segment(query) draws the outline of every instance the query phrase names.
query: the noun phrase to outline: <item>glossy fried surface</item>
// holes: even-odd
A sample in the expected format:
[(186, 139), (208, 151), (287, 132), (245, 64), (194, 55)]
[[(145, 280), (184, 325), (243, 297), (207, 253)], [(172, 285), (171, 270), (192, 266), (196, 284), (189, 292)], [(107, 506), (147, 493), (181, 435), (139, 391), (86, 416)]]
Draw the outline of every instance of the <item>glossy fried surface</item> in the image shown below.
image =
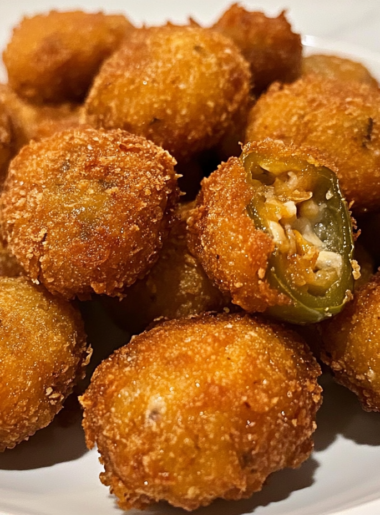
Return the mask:
[(0, 451), (13, 447), (50, 423), (55, 415), (61, 410), (64, 400), (72, 392), (74, 384), (84, 375), (84, 368), (89, 359), (91, 349), (87, 346), (83, 325), (79, 312), (66, 302), (53, 297), (42, 288), (34, 286), (24, 278), (12, 278), (0, 277), (0, 375), (1, 379), (0, 398)]
[(295, 333), (280, 325), (245, 315), (205, 315), (167, 322), (137, 337), (128, 345), (117, 351), (96, 370), (89, 388), (81, 400), (84, 409), (84, 426), (88, 447), (97, 445), (105, 470), (100, 479), (118, 496), (121, 508), (143, 508), (156, 501), (163, 500), (189, 510), (208, 504), (216, 498), (235, 499), (246, 497), (259, 490), (269, 474), (284, 467), (297, 467), (308, 457), (312, 448), (311, 436), (316, 427), (315, 414), (321, 402), (321, 390), (316, 381), (320, 369), (307, 347)]
[(83, 99), (102, 62), (119, 46), (121, 42), (133, 28), (130, 22), (123, 15), (106, 15), (102, 13), (86, 13), (81, 11), (63, 12), (52, 11), (46, 14), (40, 14), (29, 18), (25, 17), (18, 26), (14, 28), (12, 36), (3, 54), (3, 59), (6, 66), (11, 87), (22, 97), (37, 103), (50, 102), (79, 101)]
[(336, 79), (345, 82), (358, 82), (367, 84), (372, 86), (377, 87), (378, 83), (363, 64), (344, 58), (332, 55), (319, 54), (315, 54), (303, 58), (302, 65), (302, 75), (309, 75), (313, 74), (330, 79)]
[(80, 105), (75, 103), (51, 104), (38, 105), (30, 103), (24, 100), (20, 97), (7, 85), (0, 85), (0, 101), (4, 102), (9, 115), (13, 133), (15, 149), (18, 151), (31, 140), (38, 140), (50, 136), (55, 133), (79, 125)]
[(221, 293), (210, 281), (199, 263), (190, 253), (187, 247), (186, 236), (186, 223), (192, 203), (187, 203), (178, 207), (168, 240), (164, 244), (157, 262), (145, 278), (138, 281), (125, 291), (126, 297), (120, 302), (116, 299), (111, 299), (107, 302), (109, 311), (123, 327), (133, 334), (141, 332), (155, 319), (161, 317), (172, 319), (193, 315), (207, 311), (220, 311), (229, 304), (229, 297)]
[(164, 238), (172, 207), (177, 195), (174, 161), (169, 154), (143, 138), (118, 130), (107, 132), (83, 128), (68, 130), (24, 147), (12, 162), (2, 198), (2, 219), (3, 231), (11, 250), (30, 277), (43, 283), (50, 292), (69, 298), (86, 295), (92, 292), (116, 295), (148, 270), (156, 260)]
[(321, 354), (322, 360), (331, 367), (337, 381), (351, 390), (358, 396), (363, 408), (367, 411), (380, 411), (380, 321), (379, 317), (380, 309), (380, 276), (378, 272), (372, 280), (356, 293), (354, 299), (341, 314), (327, 323), (323, 324), (323, 346)]
[(0, 100), (0, 182), (4, 182), (3, 181), (6, 175), (9, 163), (13, 155), (14, 151), (14, 136), (13, 138), (11, 123), (8, 111), (4, 103)]
[[(223, 163), (209, 178), (203, 180), (202, 189), (197, 199), (197, 206), (190, 216), (188, 223), (189, 231), (188, 242), (190, 251), (197, 257), (210, 278), (222, 291), (229, 292), (233, 302), (249, 312), (264, 311), (271, 306), (289, 305), (291, 301), (286, 295), (271, 287), (265, 277), (269, 260), (275, 249), (274, 238), (266, 232), (256, 228), (254, 222), (247, 209), (254, 195), (254, 191), (247, 179), (247, 173), (241, 160), (237, 158), (230, 158), (227, 163)], [(267, 141), (251, 144), (250, 150), (271, 155), (274, 160), (295, 157), (302, 159), (313, 165), (320, 164), (306, 151), (301, 151), (292, 146), (286, 146), (280, 141)]]
[(210, 30), (193, 27), (166, 27), (136, 30), (128, 40), (102, 67), (86, 100), (84, 121), (94, 126), (108, 129), (121, 128), (146, 137), (170, 152), (177, 160), (187, 160), (196, 153), (215, 145), (234, 122), (234, 114), (248, 105), (250, 77), (248, 66), (235, 45), (227, 38)]
[(275, 81), (286, 82), (291, 82), (297, 79), (301, 74), (302, 56), (302, 47), (300, 35), (293, 32), (284, 12), (274, 18), (267, 17), (263, 12), (249, 12), (238, 4), (233, 4), (222, 16), (213, 27), (224, 35), (230, 37), (239, 48), (250, 65), (255, 93), (259, 94)]
[(343, 193), (349, 202), (354, 202), (352, 209), (355, 214), (375, 210), (380, 206), (380, 91), (366, 84), (348, 83), (309, 75), (290, 85), (274, 84), (265, 95), (261, 97), (252, 109), (246, 135), (246, 141), (261, 140), (267, 138), (280, 139), (287, 143), (313, 147), (325, 155), (327, 160), (335, 166)]

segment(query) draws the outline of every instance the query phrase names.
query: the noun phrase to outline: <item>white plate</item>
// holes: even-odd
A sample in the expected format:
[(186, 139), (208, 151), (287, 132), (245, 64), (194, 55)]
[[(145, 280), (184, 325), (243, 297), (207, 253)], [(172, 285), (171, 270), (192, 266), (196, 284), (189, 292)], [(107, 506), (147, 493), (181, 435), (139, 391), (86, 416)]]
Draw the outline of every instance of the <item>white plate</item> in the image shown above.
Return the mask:
[[(315, 450), (311, 458), (297, 470), (286, 470), (272, 475), (263, 490), (248, 500), (236, 502), (217, 501), (209, 507), (196, 511), (197, 515), (310, 515), (371, 515), (380, 514), (380, 415), (364, 413), (353, 394), (333, 383), (326, 375), (322, 380), (325, 391), (324, 403), (318, 415), (318, 429), (315, 435)], [(0, 455), (0, 515), (116, 515), (123, 513), (116, 506), (114, 499), (100, 483), (98, 477), (101, 470), (96, 451), (86, 451), (79, 418), (70, 425), (64, 428), (58, 420), (15, 449)], [(134, 19), (147, 19), (150, 23), (162, 21), (172, 12), (172, 18), (183, 22), (187, 13), (194, 13), (199, 20), (208, 22), (219, 13), (227, 2), (189, 0), (185, 7), (182, 2), (170, 0), (166, 2), (143, 1), (130, 3)], [(305, 53), (331, 53), (352, 57), (366, 64), (380, 81), (380, 55), (343, 43), (304, 36)], [(0, 43), (6, 40), (5, 21), (13, 23), (20, 16), (22, 7), (0, 0)], [(95, 312), (98, 327), (94, 327), (89, 339), (100, 345), (109, 340), (101, 315)], [(164, 504), (150, 509), (148, 513), (164, 515), (183, 515), (184, 511), (173, 509)], [(108, 2), (108, 8), (121, 9), (124, 2)], [(89, 0), (84, 0), (80, 3), (87, 8), (100, 6)], [(123, 335), (116, 331), (114, 343), (122, 343)], [(28, 11), (36, 9), (36, 2), (29, 2)], [(46, 9), (48, 2), (40, 1), (37, 6)], [(64, 1), (66, 9), (74, 7), (73, 3)], [(129, 515), (136, 515), (142, 513), (132, 510)]]

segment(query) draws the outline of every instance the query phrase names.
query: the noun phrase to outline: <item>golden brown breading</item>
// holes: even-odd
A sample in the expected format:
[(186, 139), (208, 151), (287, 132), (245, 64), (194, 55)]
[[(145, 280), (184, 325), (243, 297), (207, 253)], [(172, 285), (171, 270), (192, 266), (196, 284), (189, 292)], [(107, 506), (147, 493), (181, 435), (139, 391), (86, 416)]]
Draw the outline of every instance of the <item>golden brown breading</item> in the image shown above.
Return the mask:
[(0, 398), (0, 451), (13, 447), (18, 443), (28, 438), (38, 430), (48, 425), (61, 409), (66, 398), (72, 391), (75, 383), (84, 376), (84, 368), (90, 358), (90, 349), (87, 345), (80, 313), (69, 304), (50, 295), (41, 287), (36, 287), (24, 278), (12, 278), (0, 277), (0, 375), (1, 379)]
[(121, 508), (143, 508), (152, 503), (162, 500), (189, 510), (208, 504), (216, 498), (241, 499), (260, 489), (269, 474), (285, 467), (297, 467), (309, 456), (312, 446), (311, 436), (316, 427), (315, 414), (321, 403), (321, 389), (316, 380), (321, 370), (301, 338), (281, 325), (244, 315), (205, 315), (167, 322), (137, 337), (128, 345), (117, 351), (96, 369), (89, 388), (80, 401), (85, 409), (83, 422), (88, 447), (97, 445), (105, 470), (100, 479), (117, 495)]
[(14, 146), (17, 151), (31, 140), (38, 140), (50, 136), (55, 133), (79, 125), (80, 105), (71, 103), (39, 105), (29, 103), (25, 101), (20, 97), (7, 85), (0, 84), (0, 101), (3, 101), (9, 114), (14, 137)]
[(222, 16), (213, 27), (224, 35), (230, 37), (238, 47), (250, 65), (255, 94), (259, 94), (275, 81), (286, 82), (291, 82), (297, 79), (301, 73), (302, 55), (301, 35), (293, 33), (290, 25), (285, 16), (285, 12), (281, 12), (277, 18), (270, 18), (261, 12), (251, 12), (234, 3)]
[(60, 294), (67, 299), (93, 292), (117, 295), (127, 286), (131, 285), (140, 275), (144, 275), (157, 259), (171, 214), (171, 210), (178, 193), (173, 159), (169, 154), (143, 138), (118, 130), (108, 132), (82, 128), (68, 130), (24, 147), (12, 162), (2, 198), (2, 216), (3, 232), (11, 250), (32, 280), (42, 282), (51, 293)]
[(101, 13), (86, 13), (81, 11), (63, 12), (52, 11), (46, 14), (41, 14), (28, 18), (24, 18), (18, 26), (14, 28), (13, 34), (3, 55), (3, 59), (8, 72), (9, 82), (12, 88), (22, 97), (37, 103), (50, 102), (82, 101), (102, 62), (117, 49), (121, 42), (134, 27), (123, 15), (105, 15)]
[(176, 218), (171, 226), (170, 234), (161, 251), (159, 259), (146, 277), (138, 281), (125, 291), (126, 297), (120, 302), (116, 299), (105, 299), (110, 314), (131, 334), (137, 334), (144, 330), (153, 320), (162, 317), (173, 319), (193, 315), (207, 311), (220, 311), (230, 303), (229, 297), (221, 293), (210, 281), (199, 263), (188, 251), (186, 239), (186, 223), (190, 210), (194, 203), (181, 204), (176, 213)]
[(310, 75), (314, 74), (329, 79), (336, 79), (345, 82), (351, 82), (353, 81), (367, 84), (378, 88), (378, 83), (371, 75), (367, 68), (360, 63), (344, 58), (332, 55), (319, 54), (315, 54), (303, 58), (302, 67), (302, 75)]
[(213, 31), (194, 27), (161, 27), (135, 31), (128, 40), (102, 67), (86, 100), (84, 121), (97, 127), (112, 128), (121, 128), (146, 137), (170, 152), (177, 160), (187, 160), (196, 153), (215, 145), (234, 122), (234, 114), (248, 104), (250, 76), (249, 67), (232, 41)]
[(332, 320), (322, 325), (324, 342), (321, 354), (322, 360), (331, 367), (337, 381), (351, 390), (358, 396), (364, 410), (369, 411), (380, 411), (380, 276), (379, 272), (366, 285), (355, 294), (354, 301), (350, 303), (342, 313)]
[(9, 163), (14, 153), (14, 138), (12, 130), (11, 123), (8, 111), (5, 104), (0, 100), (0, 183), (3, 182), (7, 173)]
[(261, 140), (267, 138), (280, 139), (286, 142), (315, 148), (325, 155), (327, 160), (335, 165), (342, 190), (348, 201), (353, 201), (352, 211), (356, 213), (377, 210), (380, 206), (380, 91), (366, 84), (347, 83), (315, 76), (307, 76), (292, 84), (283, 86), (275, 84), (270, 88), (267, 94), (263, 95), (252, 109), (246, 135), (246, 141)]
[[(307, 314), (298, 310), (301, 305), (315, 306), (323, 298), (321, 290), (314, 294), (307, 284), (320, 281), (315, 259), (320, 250), (334, 250), (325, 246), (326, 234), (315, 239), (313, 216), (317, 216), (319, 226), (325, 223), (320, 210), (315, 206), (318, 214), (312, 215), (309, 222), (307, 214), (302, 214), (302, 201), (309, 200), (317, 202), (317, 186), (313, 185), (310, 176), (317, 177), (326, 162), (317, 160), (317, 155), (290, 145), (285, 146), (282, 141), (267, 140), (246, 145), (243, 149), (242, 159), (231, 158), (220, 166), (209, 178), (203, 180), (201, 191), (197, 199), (197, 206), (188, 220), (189, 234), (188, 239), (189, 249), (199, 260), (207, 274), (220, 290), (230, 294), (233, 302), (249, 312), (262, 311), (275, 306), (282, 306), (283, 313), (288, 313), (284, 319), (298, 323), (312, 321), (304, 318)], [(259, 187), (250, 177), (246, 164), (249, 154), (261, 164), (266, 175), (276, 168), (284, 173), (278, 180), (279, 190), (268, 188), (268, 198), (263, 201), (263, 213), (275, 217), (278, 222), (283, 219), (283, 228), (277, 222), (264, 228), (258, 225), (251, 208), (253, 200), (261, 197)], [(334, 220), (328, 219), (328, 225), (337, 223), (337, 234), (348, 234), (344, 252), (350, 247), (351, 222), (346, 209), (341, 205), (334, 209)], [(333, 301), (322, 309), (318, 308), (318, 318), (332, 315), (328, 313), (340, 295), (346, 296), (345, 288), (337, 293), (331, 294), (342, 278), (326, 286), (324, 293)], [(313, 229), (300, 248), (297, 242), (302, 240), (309, 227)], [(326, 213), (330, 210), (323, 195), (321, 211)], [(271, 260), (275, 253), (279, 256), (283, 254), (285, 261), (275, 262)], [(273, 269), (280, 281), (269, 279)], [(346, 263), (346, 258), (342, 255), (334, 257)], [(292, 316), (289, 311), (292, 307), (297, 309)], [(301, 296), (295, 295), (294, 290), (301, 292)], [(295, 198), (290, 198), (295, 190)], [(341, 249), (333, 249), (341, 254)], [(280, 316), (279, 309), (275, 316)], [(313, 247), (315, 241), (318, 248)], [(280, 241), (283, 237), (284, 246)]]

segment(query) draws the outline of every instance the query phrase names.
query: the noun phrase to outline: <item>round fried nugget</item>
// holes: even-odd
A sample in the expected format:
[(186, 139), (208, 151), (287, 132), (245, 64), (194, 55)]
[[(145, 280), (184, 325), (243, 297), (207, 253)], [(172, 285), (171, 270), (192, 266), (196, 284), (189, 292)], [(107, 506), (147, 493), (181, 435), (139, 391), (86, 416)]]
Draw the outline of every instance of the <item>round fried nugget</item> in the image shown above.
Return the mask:
[(50, 295), (43, 288), (32, 285), (24, 278), (12, 278), (0, 277), (0, 375), (1, 379), (0, 400), (0, 451), (13, 447), (50, 423), (55, 415), (60, 411), (67, 396), (71, 393), (76, 382), (83, 377), (85, 364), (89, 361), (90, 349), (87, 345), (80, 313), (69, 304)]
[(371, 75), (367, 68), (360, 63), (344, 58), (332, 55), (319, 54), (315, 54), (303, 58), (302, 65), (302, 75), (311, 75), (313, 74), (330, 79), (336, 79), (345, 82), (358, 82), (367, 84), (378, 88), (378, 83)]
[(355, 214), (379, 209), (380, 205), (380, 91), (366, 84), (348, 83), (316, 76), (307, 76), (290, 85), (282, 86), (276, 83), (258, 101), (251, 112), (246, 135), (246, 141), (261, 140), (267, 138), (280, 139), (287, 143), (317, 148), (335, 166), (342, 190), (347, 200), (354, 202), (352, 209)]
[(8, 111), (4, 103), (0, 100), (0, 183), (2, 183), (7, 173), (9, 163), (13, 155), (14, 151), (14, 136), (13, 138), (11, 123)]
[[(345, 206), (334, 207), (332, 219), (324, 220), (324, 215), (328, 210), (324, 196), (321, 210), (317, 209), (317, 215), (303, 215), (302, 200), (317, 199), (318, 187), (304, 182), (302, 170), (309, 169), (309, 177), (324, 173), (321, 168), (327, 166), (324, 160), (316, 160), (318, 156), (279, 141), (268, 140), (247, 144), (243, 149), (242, 158), (230, 158), (227, 163), (222, 163), (210, 177), (203, 180), (201, 191), (197, 198), (197, 206), (188, 219), (188, 239), (189, 249), (200, 262), (207, 274), (220, 290), (230, 294), (233, 302), (249, 312), (264, 311), (275, 306), (279, 307), (274, 314), (292, 322), (301, 323), (312, 321), (305, 312), (297, 311), (301, 305), (316, 305), (315, 300), (322, 301), (324, 294), (333, 302), (318, 311), (318, 320), (329, 312), (330, 308), (341, 295), (345, 296), (349, 286), (344, 286), (335, 296), (329, 288), (339, 284), (344, 275), (341, 268), (339, 280), (315, 294), (310, 289), (311, 297), (301, 299), (305, 287), (309, 281), (308, 274), (310, 270), (316, 270), (315, 251), (332, 249), (325, 248), (326, 230), (316, 238), (315, 228), (307, 235), (304, 230), (318, 223), (320, 228), (337, 224), (330, 239), (338, 238), (335, 233), (342, 234), (351, 233), (351, 221)], [(277, 183), (263, 195), (268, 195), (267, 199), (259, 200), (261, 196), (258, 184), (254, 183), (247, 163), (250, 155), (265, 167), (264, 176), (271, 180), (270, 172), (276, 169), (284, 173), (279, 180), (279, 189), (276, 194)], [(349, 234), (343, 248), (334, 250), (341, 255), (333, 255), (338, 261), (348, 263), (345, 271), (351, 268), (345, 257), (346, 250), (351, 247)], [(272, 214), (278, 220), (284, 220), (282, 228), (277, 223), (260, 226), (262, 215), (272, 220)], [(301, 248), (312, 248), (313, 257), (299, 247), (299, 243), (291, 243), (294, 237), (298, 242), (301, 232), (306, 239)], [(272, 259), (275, 254), (287, 256), (281, 264)], [(291, 316), (287, 306), (297, 308)], [(280, 280), (271, 279), (271, 270)], [(260, 203), (263, 215), (256, 213)], [(319, 282), (318, 273), (310, 277)], [(287, 184), (289, 188), (287, 193), (282, 187)], [(330, 188), (330, 198), (335, 198)], [(283, 288), (287, 281), (289, 288)], [(295, 291), (302, 293), (299, 298)], [(339, 195), (339, 188), (334, 192)]]
[(50, 136), (55, 133), (79, 125), (80, 104), (71, 103), (39, 105), (28, 103), (20, 97), (7, 85), (0, 84), (0, 101), (3, 101), (9, 114), (14, 138), (14, 145), (16, 152), (31, 140), (38, 140)]
[(323, 331), (323, 346), (321, 354), (322, 360), (332, 368), (335, 377), (338, 382), (351, 390), (358, 396), (364, 410), (369, 411), (380, 411), (380, 273), (378, 273), (366, 285), (355, 294), (354, 301), (350, 303), (342, 313), (332, 320), (322, 325)]
[(297, 467), (309, 456), (312, 446), (311, 436), (316, 427), (315, 414), (321, 402), (321, 390), (316, 381), (321, 369), (300, 337), (283, 326), (246, 315), (205, 315), (167, 322), (137, 337), (128, 345), (117, 351), (96, 370), (89, 388), (81, 400), (84, 410), (84, 427), (88, 447), (97, 445), (105, 470), (100, 479), (117, 495), (121, 508), (143, 508), (152, 503), (162, 500), (189, 510), (208, 504), (216, 498), (241, 499), (260, 489), (269, 474), (285, 467)]
[(220, 311), (230, 303), (229, 297), (223, 294), (211, 283), (200, 264), (188, 251), (186, 239), (186, 223), (190, 210), (194, 203), (190, 203), (179, 206), (167, 241), (164, 245), (157, 262), (145, 278), (138, 281), (125, 291), (126, 297), (120, 302), (115, 299), (106, 299), (109, 312), (124, 327), (132, 334), (137, 334), (144, 330), (151, 322), (160, 317), (172, 319), (198, 314), (207, 311)]
[(39, 103), (50, 102), (79, 101), (83, 99), (102, 62), (117, 49), (121, 42), (134, 27), (123, 15), (105, 15), (101, 13), (86, 13), (81, 11), (65, 12), (52, 11), (46, 14), (41, 14), (28, 18), (24, 18), (15, 29), (6, 49), (2, 56), (7, 69), (10, 86), (23, 98)]
[(118, 130), (106, 132), (100, 130), (80, 128), (68, 130), (25, 146), (12, 162), (2, 198), (3, 211), (2, 216), (3, 231), (11, 250), (32, 280), (42, 282), (51, 293), (60, 294), (66, 298), (87, 295), (92, 292), (117, 295), (151, 267), (158, 257), (177, 191), (174, 161), (168, 153), (143, 138)]
[(251, 12), (234, 3), (222, 16), (212, 28), (231, 38), (238, 47), (250, 65), (254, 86), (254, 93), (259, 94), (275, 81), (286, 82), (291, 82), (297, 79), (301, 74), (302, 56), (302, 47), (300, 34), (293, 33), (284, 11), (278, 17), (270, 18), (261, 12)]
[(230, 40), (215, 32), (195, 27), (166, 27), (136, 30), (125, 44), (103, 65), (86, 100), (84, 121), (94, 126), (108, 129), (121, 128), (146, 137), (170, 152), (177, 160), (187, 160), (196, 153), (215, 145), (234, 122), (234, 114), (248, 104), (250, 76), (248, 65)]

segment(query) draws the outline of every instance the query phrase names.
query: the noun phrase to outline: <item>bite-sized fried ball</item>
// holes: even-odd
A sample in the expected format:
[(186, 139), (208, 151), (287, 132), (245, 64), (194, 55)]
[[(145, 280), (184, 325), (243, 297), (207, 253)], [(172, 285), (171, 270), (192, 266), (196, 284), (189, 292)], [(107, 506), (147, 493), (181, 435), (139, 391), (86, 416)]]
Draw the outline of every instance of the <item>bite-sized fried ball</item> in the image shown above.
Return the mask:
[(32, 280), (42, 282), (50, 292), (69, 298), (88, 295), (92, 292), (117, 295), (127, 286), (131, 285), (140, 275), (144, 275), (157, 259), (177, 195), (174, 161), (168, 153), (145, 139), (120, 130), (108, 131), (80, 128), (65, 131), (24, 147), (12, 162), (2, 197), (2, 218), (3, 232), (11, 250)]
[(315, 54), (303, 58), (302, 67), (302, 75), (311, 75), (313, 74), (330, 79), (336, 79), (345, 82), (358, 82), (367, 84), (378, 88), (378, 83), (365, 66), (358, 62), (345, 58), (340, 57), (333, 55)]
[(14, 256), (10, 252), (9, 250), (0, 239), (0, 276), (13, 277), (17, 277), (23, 274), (23, 269)]
[(234, 3), (222, 16), (213, 27), (224, 35), (230, 37), (238, 47), (250, 65), (255, 93), (259, 94), (275, 81), (286, 82), (291, 82), (297, 79), (301, 74), (302, 56), (302, 47), (300, 34), (293, 33), (284, 11), (278, 17), (270, 18), (261, 12), (251, 12)]
[(12, 131), (11, 123), (8, 111), (4, 103), (0, 100), (0, 183), (2, 183), (7, 173), (9, 163), (14, 153), (14, 139)]
[(80, 313), (67, 302), (53, 297), (41, 287), (34, 286), (24, 278), (16, 278), (0, 277), (0, 375), (1, 379), (0, 398), (0, 451), (13, 447), (18, 443), (28, 438), (38, 430), (48, 425), (61, 409), (64, 401), (72, 391), (75, 383), (84, 376), (84, 368), (89, 361), (90, 349), (87, 345)]
[(323, 324), (323, 345), (321, 357), (324, 362), (331, 367), (337, 381), (351, 390), (358, 396), (364, 410), (369, 411), (380, 411), (380, 278), (380, 273), (378, 273), (365, 286), (355, 293), (355, 298), (342, 313), (332, 320)]
[(159, 259), (146, 277), (138, 281), (125, 291), (126, 297), (120, 302), (116, 299), (105, 299), (110, 313), (124, 327), (132, 334), (140, 333), (154, 320), (160, 317), (171, 319), (193, 315), (207, 311), (220, 311), (230, 303), (229, 297), (221, 293), (211, 282), (196, 259), (188, 251), (186, 239), (186, 224), (190, 210), (194, 203), (179, 205), (168, 239), (161, 250)]
[(63, 12), (52, 11), (46, 14), (41, 14), (28, 18), (24, 18), (18, 26), (14, 28), (13, 34), (2, 56), (7, 69), (10, 86), (22, 97), (37, 103), (52, 102), (79, 101), (83, 100), (102, 62), (117, 49), (122, 41), (134, 28), (123, 15), (106, 15), (102, 13), (86, 13), (81, 11)]
[(268, 140), (245, 145), (241, 158), (231, 158), (203, 181), (196, 208), (191, 214), (188, 221), (189, 232), (188, 241), (190, 250), (199, 260), (210, 279), (223, 291), (230, 294), (233, 302), (249, 312), (268, 310), (272, 315), (296, 323), (317, 322), (336, 313), (350, 297), (348, 291), (352, 289), (352, 255), (353, 249), (351, 220), (345, 203), (341, 196), (336, 177), (323, 160), (317, 161), (317, 155), (282, 142)]
[(31, 140), (38, 140), (50, 136), (55, 133), (79, 125), (80, 106), (74, 103), (52, 104), (38, 105), (27, 102), (17, 95), (9, 86), (0, 84), (0, 101), (3, 101), (9, 114), (14, 138), (14, 146), (17, 151)]
[(380, 91), (366, 84), (343, 82), (313, 75), (305, 77), (290, 85), (275, 84), (258, 101), (251, 112), (246, 135), (246, 141), (261, 140), (267, 138), (280, 139), (287, 143), (317, 148), (335, 166), (342, 190), (347, 200), (354, 202), (352, 209), (355, 214), (379, 209), (380, 205)]
[(208, 504), (216, 498), (237, 499), (247, 497), (261, 488), (269, 474), (285, 467), (298, 467), (309, 455), (313, 445), (311, 436), (316, 427), (315, 414), (321, 403), (321, 389), (316, 381), (320, 368), (301, 338), (283, 326), (246, 315), (217, 315), (204, 314), (197, 317), (169, 321), (137, 337), (128, 345), (118, 350), (97, 368), (89, 388), (80, 400), (85, 409), (83, 422), (88, 447), (97, 445), (105, 470), (100, 480), (116, 494), (122, 508), (143, 508), (162, 499), (189, 511)]
[(193, 27), (166, 27), (136, 30), (128, 40), (102, 67), (86, 100), (84, 121), (96, 126), (108, 129), (121, 128), (146, 137), (170, 152), (177, 160), (188, 160), (192, 155), (215, 145), (234, 123), (234, 115), (248, 105), (249, 97), (250, 74), (248, 65), (233, 42), (218, 33), (205, 29)]

